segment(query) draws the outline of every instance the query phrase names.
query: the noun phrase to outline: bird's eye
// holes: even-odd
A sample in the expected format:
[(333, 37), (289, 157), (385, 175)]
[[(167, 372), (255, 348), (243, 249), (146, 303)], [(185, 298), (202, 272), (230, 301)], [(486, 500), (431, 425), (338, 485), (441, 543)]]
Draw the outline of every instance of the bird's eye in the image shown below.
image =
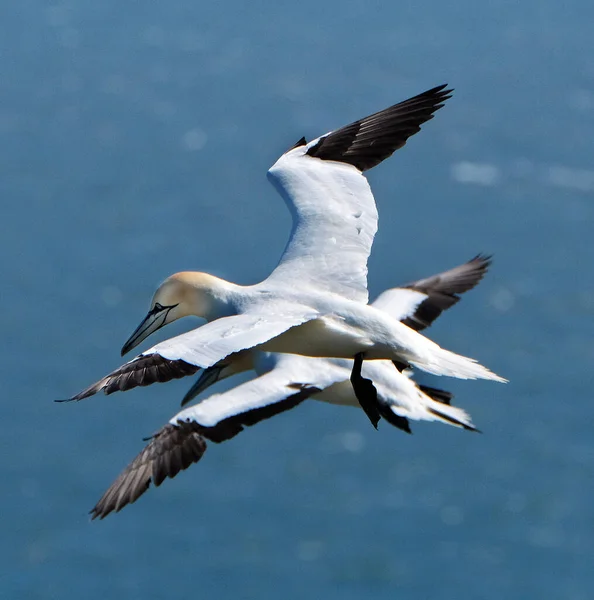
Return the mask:
[(155, 303), (154, 310), (158, 312), (163, 310), (165, 308), (159, 303)]

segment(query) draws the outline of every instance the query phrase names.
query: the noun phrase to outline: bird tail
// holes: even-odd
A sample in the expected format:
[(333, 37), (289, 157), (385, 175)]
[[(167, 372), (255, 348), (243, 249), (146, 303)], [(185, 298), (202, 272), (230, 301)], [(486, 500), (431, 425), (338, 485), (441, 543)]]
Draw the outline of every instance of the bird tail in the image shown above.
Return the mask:
[(423, 360), (418, 360), (410, 359), (410, 363), (422, 370), (434, 375), (440, 375), (453, 377), (461, 379), (483, 379), (506, 383), (506, 379), (499, 376), (473, 359), (460, 355), (437, 346), (427, 353), (427, 358)]
[(470, 416), (467, 412), (460, 408), (451, 406), (450, 403), (452, 396), (449, 392), (423, 385), (419, 385), (419, 390), (425, 395), (426, 409), (432, 418), (441, 422), (473, 431), (479, 431), (473, 424)]

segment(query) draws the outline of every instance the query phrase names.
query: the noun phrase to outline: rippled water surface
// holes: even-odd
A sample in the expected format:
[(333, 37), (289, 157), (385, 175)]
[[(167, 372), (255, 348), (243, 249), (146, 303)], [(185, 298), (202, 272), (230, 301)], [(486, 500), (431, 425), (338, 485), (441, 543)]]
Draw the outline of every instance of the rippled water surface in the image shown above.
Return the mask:
[[(592, 373), (594, 358), (594, 46), (591, 29), (594, 9), (589, 1), (415, 2), (208, 3), (184, 0), (143, 3), (21, 0), (0, 5), (0, 239), (2, 286), (0, 377), (3, 390), (1, 536), (3, 598), (199, 598), (452, 599), (590, 598), (594, 583), (594, 457)], [(369, 174), (380, 210), (380, 227), (370, 264), (371, 293), (448, 268), (484, 251), (496, 255), (489, 277), (431, 330), (433, 338), (451, 349), (474, 356), (511, 380), (510, 385), (432, 380), (453, 392), (484, 433), (475, 435), (439, 425), (417, 425), (411, 437), (384, 424), (376, 433), (360, 411), (308, 404), (251, 429), (227, 444), (211, 447), (202, 462), (104, 522), (90, 522), (87, 512), (148, 436), (175, 412), (188, 380), (65, 406), (51, 402), (77, 391), (120, 363), (119, 348), (143, 315), (156, 284), (171, 272), (198, 268), (245, 284), (263, 278), (276, 263), (291, 226), (285, 207), (264, 176), (276, 157), (302, 135), (314, 136), (446, 81), (456, 88), (455, 96), (404, 150)], [(190, 328), (187, 322), (169, 328), (169, 334)]]

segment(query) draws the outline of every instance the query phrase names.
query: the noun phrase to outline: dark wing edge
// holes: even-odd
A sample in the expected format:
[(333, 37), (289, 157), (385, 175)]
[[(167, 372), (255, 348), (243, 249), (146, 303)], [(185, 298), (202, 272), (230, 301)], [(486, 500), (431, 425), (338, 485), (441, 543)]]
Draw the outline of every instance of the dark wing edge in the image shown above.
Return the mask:
[(473, 289), (484, 277), (492, 263), (492, 256), (479, 254), (466, 263), (452, 269), (425, 279), (410, 283), (402, 287), (426, 294), (427, 298), (418, 305), (413, 315), (403, 319), (402, 323), (415, 330), (420, 331), (431, 325), (443, 311), (455, 305), (460, 299), (459, 295)]
[(156, 383), (166, 382), (195, 374), (200, 368), (180, 359), (174, 360), (166, 359), (158, 354), (142, 355), (123, 365), (98, 381), (77, 394), (66, 400), (60, 400), (60, 402), (71, 401), (78, 401), (89, 397), (101, 391), (108, 395), (118, 391), (125, 391), (138, 387), (146, 386)]
[(298, 391), (280, 402), (255, 409), (224, 419), (212, 427), (205, 427), (194, 421), (181, 420), (174, 424), (168, 424), (151, 437), (149, 443), (121, 473), (90, 512), (92, 519), (102, 519), (112, 512), (119, 512), (123, 507), (136, 501), (150, 486), (151, 482), (158, 487), (167, 477), (172, 478), (201, 459), (206, 450), (206, 440), (218, 443), (231, 439), (243, 430), (245, 426), (250, 426), (293, 408), (320, 390), (312, 386), (297, 385)]
[(443, 84), (422, 93), (325, 135), (307, 151), (308, 155), (319, 159), (336, 161), (351, 164), (361, 171), (369, 170), (390, 156), (397, 150), (404, 146), (409, 137), (419, 132), (422, 124), (432, 119), (435, 112), (440, 109), (451, 96), (453, 90), (447, 89), (447, 84)]
[(201, 434), (210, 441), (220, 443), (228, 440), (234, 437), (242, 431), (247, 426), (252, 426), (262, 421), (273, 417), (281, 413), (292, 409), (314, 394), (320, 392), (320, 389), (306, 384), (295, 384), (293, 387), (299, 391), (281, 401), (244, 412), (222, 420), (214, 426), (209, 427), (199, 426)]
[(454, 395), (450, 392), (440, 389), (421, 384), (418, 385), (419, 390), (437, 402), (450, 406)]
[[(405, 416), (398, 414), (398, 407), (380, 403), (379, 408), (381, 416), (392, 425), (408, 433), (412, 433), (409, 421)], [(427, 407), (428, 412), (445, 422), (468, 431), (480, 432), (470, 421), (470, 417), (466, 420), (461, 420), (453, 415), (434, 407)], [(449, 407), (453, 398), (453, 394), (444, 390), (419, 384), (418, 388), (435, 401)]]
[(168, 477), (172, 478), (182, 470), (187, 469), (191, 464), (200, 460), (206, 450), (207, 445), (203, 437), (188, 424), (181, 423), (177, 425), (168, 424), (156, 433), (147, 445), (138, 455), (121, 473), (90, 512), (92, 519), (98, 518), (102, 519), (112, 512), (119, 512), (123, 507), (136, 501), (150, 486), (151, 480), (157, 487)]

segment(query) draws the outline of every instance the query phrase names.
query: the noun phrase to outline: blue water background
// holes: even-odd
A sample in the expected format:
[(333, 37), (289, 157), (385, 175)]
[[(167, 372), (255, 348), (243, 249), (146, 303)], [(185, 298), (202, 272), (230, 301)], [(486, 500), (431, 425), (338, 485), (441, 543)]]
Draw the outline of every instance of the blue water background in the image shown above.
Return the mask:
[[(155, 0), (151, 2), (13, 0), (0, 3), (0, 220), (2, 443), (0, 518), (0, 596), (19, 599), (196, 598), (452, 599), (591, 598), (594, 588), (594, 393), (594, 247), (594, 6), (590, 1), (394, 2), (379, 1), (217, 2)], [(370, 263), (369, 286), (373, 296), (391, 286), (453, 266), (480, 252), (494, 253), (495, 263), (486, 280), (430, 330), (433, 338), (444, 346), (477, 358), (512, 381), (509, 385), (431, 379), (451, 391), (485, 434), (475, 435), (436, 424), (418, 424), (410, 437), (384, 424), (376, 433), (360, 411), (309, 404), (252, 428), (228, 443), (210, 447), (202, 462), (103, 522), (90, 522), (87, 512), (150, 434), (172, 417), (189, 380), (60, 406), (52, 400), (74, 393), (120, 363), (119, 348), (145, 312), (154, 287), (172, 271), (203, 269), (244, 284), (260, 280), (274, 267), (288, 235), (291, 219), (264, 174), (280, 153), (304, 134), (309, 138), (444, 82), (456, 87), (455, 96), (404, 150), (369, 174), (380, 210), (380, 226)], [(193, 326), (189, 320), (169, 328), (159, 339)]]

